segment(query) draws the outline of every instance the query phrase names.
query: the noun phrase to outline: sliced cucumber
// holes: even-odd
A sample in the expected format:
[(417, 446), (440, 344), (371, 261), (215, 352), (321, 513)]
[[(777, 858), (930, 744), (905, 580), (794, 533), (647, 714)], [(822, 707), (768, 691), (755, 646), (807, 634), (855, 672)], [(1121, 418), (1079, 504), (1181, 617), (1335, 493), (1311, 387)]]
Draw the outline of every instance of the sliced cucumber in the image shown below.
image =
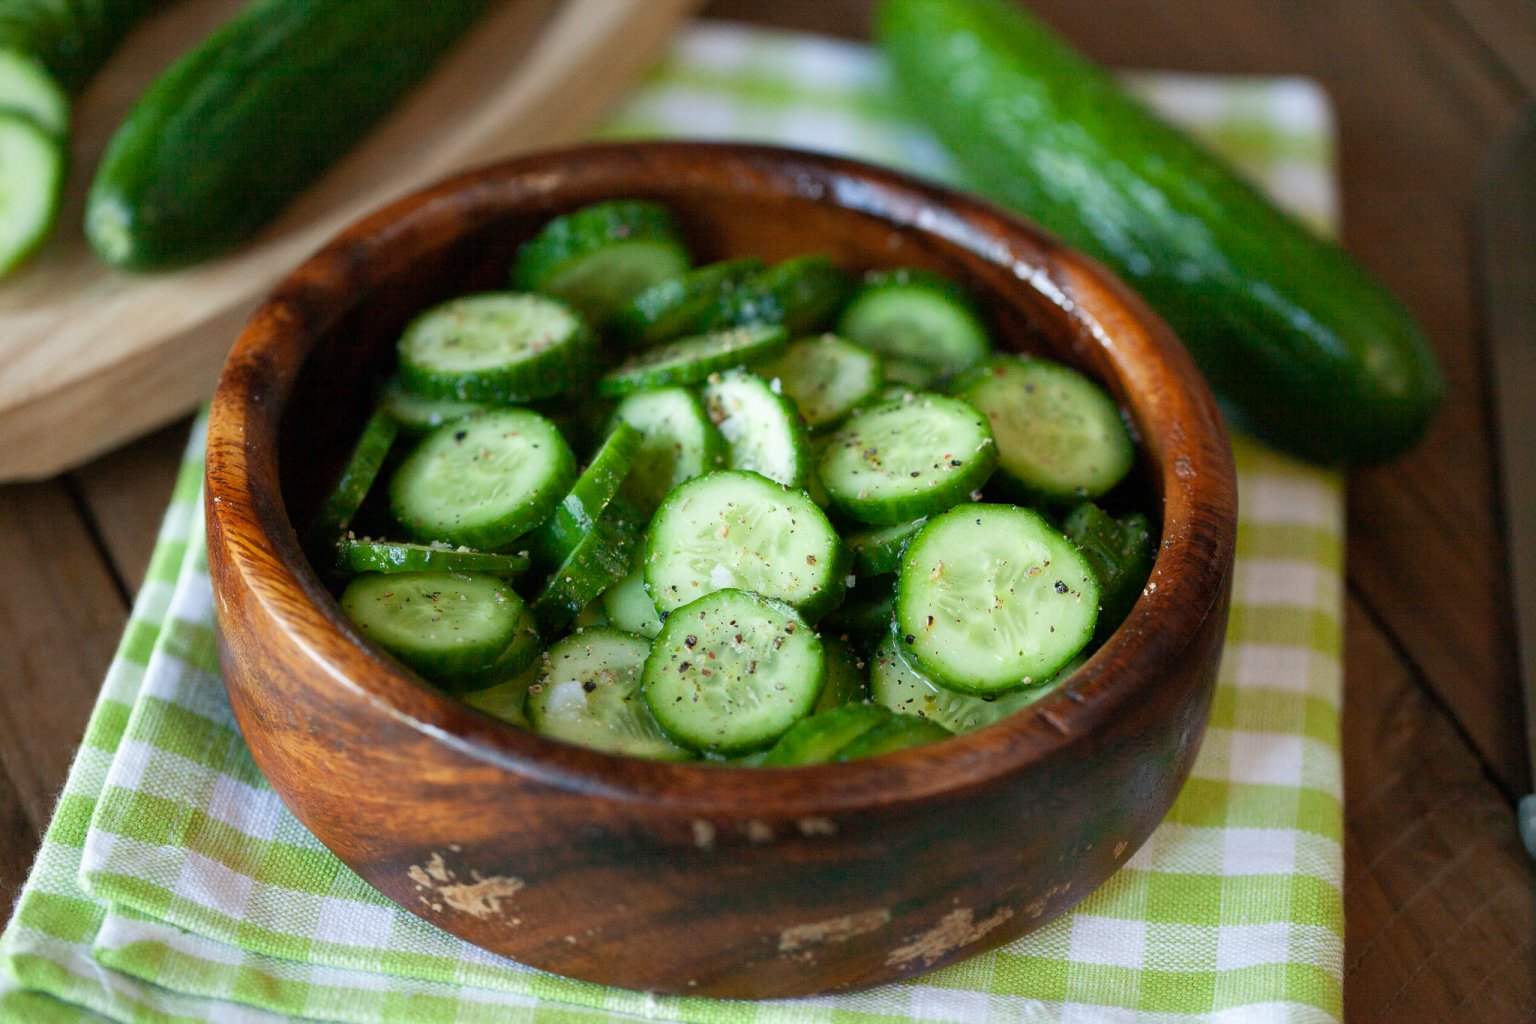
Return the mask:
[(552, 637), (571, 622), (578, 613), (626, 575), (640, 537), (644, 519), (635, 507), (621, 500), (610, 505), (551, 575), (534, 602), (534, 613), (546, 637)]
[(904, 654), (894, 632), (890, 630), (871, 658), (869, 678), (871, 700), (895, 712), (926, 718), (957, 734), (981, 728), (1034, 703), (1052, 691), (1057, 680), (1064, 678), (1069, 669), (1046, 682), (991, 699), (957, 693), (939, 685), (914, 667)]
[(0, 47), (0, 110), (16, 113), (30, 119), (48, 134), (63, 137), (69, 128), (70, 108), (68, 96), (40, 61), (20, 50)]
[(921, 671), (946, 688), (979, 696), (995, 696), (1038, 684), (1059, 672), (1091, 639), (1098, 611), (1099, 585), (1092, 568), (1072, 543), (1033, 511), (1008, 505), (962, 504), (931, 520), (910, 542), (901, 562), (896, 605), (896, 626), (906, 651)]
[(63, 142), (25, 114), (0, 111), (0, 274), (7, 272), (33, 252), (46, 236), (57, 215), (67, 160)]
[(889, 526), (868, 528), (848, 533), (845, 538), (852, 553), (854, 572), (861, 577), (881, 576), (897, 571), (901, 556), (907, 544), (927, 521), (926, 516)]
[(494, 553), (437, 543), (428, 544), (349, 537), (340, 544), (342, 566), (354, 573), (449, 572), (475, 572), (506, 578), (522, 573), (530, 567), (528, 552), (508, 553)]
[(745, 279), (763, 269), (762, 262), (753, 257), (713, 263), (658, 282), (645, 289), (618, 309), (611, 325), (613, 332), (633, 345), (648, 347), (679, 337), (707, 330), (714, 314), (725, 297)]
[(600, 599), (590, 603), (578, 612), (571, 622), (572, 629), (576, 630), (611, 625)]
[(941, 371), (929, 365), (910, 359), (887, 356), (883, 362), (884, 377), (887, 383), (897, 389), (893, 397), (899, 397), (914, 391), (923, 391), (932, 388), (942, 380), (944, 375)]
[(851, 703), (819, 711), (796, 723), (775, 743), (761, 762), (762, 766), (798, 766), (831, 763), (840, 751), (866, 732), (889, 721), (893, 715), (886, 707), (862, 703)]
[(814, 707), (823, 685), (824, 655), (820, 639), (789, 605), (735, 589), (722, 589), (704, 596), (669, 615), (645, 665), (643, 690), (646, 703), (665, 732), (677, 742), (689, 748), (727, 754), (741, 753), (769, 746)]
[(366, 422), (334, 488), (317, 514), (311, 537), (311, 546), (316, 550), (340, 541), (360, 509), (380, 472), (397, 437), (399, 428), (395, 420), (381, 409), (376, 409)]
[(421, 573), (367, 574), (356, 577), (340, 596), (340, 607), (363, 633), (401, 661), (446, 690), (474, 690), (521, 672), (540, 650), (533, 617), (522, 600), (504, 580), (484, 574), (429, 572)]
[(624, 303), (655, 283), (678, 276), (689, 268), (691, 261), (671, 214), (658, 204), (629, 200), (614, 200), (589, 206), (554, 219), (519, 249), (511, 270), (513, 288), (550, 294), (571, 304), (594, 325), (603, 326)]
[(902, 714), (894, 714), (887, 720), (863, 732), (839, 750), (833, 760), (843, 762), (893, 753), (949, 738), (953, 734), (933, 721)]
[(610, 623), (621, 630), (653, 639), (661, 630), (662, 620), (645, 588), (643, 569), (643, 551), (637, 549), (631, 570), (624, 578), (604, 592), (600, 600), (602, 608)]
[(448, 399), (427, 398), (410, 391), (398, 377), (392, 377), (385, 385), (380, 396), (380, 405), (407, 432), (414, 435), (423, 434), (443, 424), (481, 413), (491, 407), (486, 404)]
[(1100, 609), (1093, 641), (1101, 644), (1127, 616), (1141, 593), (1154, 564), (1156, 538), (1145, 515), (1136, 512), (1115, 520), (1092, 502), (1084, 502), (1075, 507), (1062, 523), (1063, 532), (1073, 541), (1095, 571), (1101, 585)]
[(623, 399), (613, 413), (614, 421), (628, 423), (643, 435), (637, 460), (620, 487), (622, 495), (646, 512), (654, 511), (670, 491), (683, 482), (724, 467), (727, 451), (725, 441), (711, 423), (701, 402), (692, 392), (681, 388), (666, 388), (635, 393)]
[(996, 466), (996, 452), (986, 420), (973, 408), (958, 399), (923, 393), (911, 401), (899, 400), (859, 409), (823, 444), (817, 470), (836, 510), (872, 525), (892, 525), (944, 510), (983, 485)]
[[(991, 352), (991, 342), (971, 299), (950, 280), (925, 271), (907, 268), (872, 272), (844, 309), (837, 332), (891, 360), (914, 362), (942, 378), (965, 370), (983, 360)], [(901, 383), (908, 383), (888, 364), (886, 378)]]
[(524, 409), (499, 409), (467, 420), (446, 424), (426, 436), (396, 470), (390, 484), (391, 509), (396, 518), (418, 539), (489, 549), (505, 546), (547, 519), (576, 476), (575, 459), (557, 428), (543, 417)]
[(728, 464), (731, 469), (751, 471), (790, 487), (803, 487), (811, 459), (809, 443), (799, 418), (792, 406), (782, 395), (775, 393), (765, 379), (742, 370), (734, 370), (712, 375), (700, 390), (706, 411), (728, 445)]
[(645, 390), (680, 384), (694, 384), (704, 381), (712, 374), (775, 356), (787, 343), (787, 335), (781, 326), (750, 326), (710, 332), (677, 340), (635, 355), (598, 380), (598, 393), (618, 397)]
[(823, 631), (821, 637), (824, 646), (826, 662), (824, 687), (815, 708), (817, 713), (847, 704), (865, 701), (869, 694), (864, 660), (857, 655), (844, 640), (828, 635)]
[(567, 305), (542, 295), (506, 292), (493, 292), (455, 298), (430, 309), (411, 322), (399, 341), (399, 374), (406, 387), (422, 397), (493, 403), (524, 402), (557, 394), (575, 385), (590, 363), (596, 340), (578, 316)]
[(765, 379), (779, 381), (783, 393), (789, 397), (812, 431), (833, 427), (856, 407), (871, 400), (881, 388), (884, 378), (880, 358), (869, 351), (836, 335), (826, 334), (793, 342), (782, 356), (756, 369)]
[(640, 692), (643, 670), (652, 646), (646, 639), (614, 629), (600, 627), (577, 632), (556, 644), (543, 656), (539, 679), (528, 689), (525, 710), (533, 729), (542, 735), (606, 752), (664, 760), (691, 760), (695, 754), (672, 743), (657, 725)]
[(781, 324), (792, 337), (828, 327), (852, 289), (850, 278), (824, 255), (808, 255), (789, 259), (751, 276), (723, 297), (714, 325), (719, 327), (761, 324)]
[(616, 421), (609, 435), (546, 523), (532, 532), (529, 539), (533, 550), (548, 564), (558, 564), (566, 559), (584, 537), (590, 533), (599, 517), (617, 494), (624, 479), (639, 457), (642, 440), (640, 432), (623, 421)]
[(786, 602), (811, 621), (838, 604), (844, 594), (848, 559), (846, 550), (827, 519), (802, 491), (788, 489), (754, 473), (730, 471), (713, 473), (681, 485), (669, 495), (653, 519), (646, 547), (645, 576), (648, 591), (658, 611), (665, 614), (719, 589), (738, 588)]
[(1128, 473), (1135, 459), (1134, 445), (1116, 403), (1096, 384), (1073, 369), (1049, 360), (1002, 356), (957, 380), (951, 391), (986, 415), (997, 443), (1000, 476), (1019, 497), (1057, 502), (1097, 497), (1112, 488)]
[(529, 689), (538, 679), (541, 668), (541, 659), (536, 657), (522, 672), (490, 687), (463, 694), (459, 697), (463, 702), (507, 723), (526, 729), (531, 728), (524, 711), (526, 696)]

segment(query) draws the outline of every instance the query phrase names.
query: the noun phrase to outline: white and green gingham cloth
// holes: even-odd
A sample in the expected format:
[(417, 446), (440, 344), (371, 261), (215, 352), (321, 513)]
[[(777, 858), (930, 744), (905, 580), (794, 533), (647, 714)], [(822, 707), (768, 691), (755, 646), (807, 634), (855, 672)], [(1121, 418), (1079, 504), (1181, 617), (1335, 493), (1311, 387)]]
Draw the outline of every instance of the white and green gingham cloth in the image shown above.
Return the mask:
[[(13, 921), (0, 940), (0, 1021), (269, 1022), (299, 1017), (353, 1024), (504, 1021), (569, 1024), (636, 1018), (709, 1024), (874, 1024), (881, 1021), (1290, 1024), (1340, 1019), (1343, 940), (1339, 732), (1343, 506), (1341, 478), (1237, 440), (1241, 509), (1234, 602), (1209, 731), (1189, 781), (1167, 819), (1120, 872), (1065, 918), (1003, 948), (909, 981), (861, 993), (794, 1001), (735, 1003), (617, 991), (536, 972), (472, 947), (395, 908), (338, 862), (289, 815), (259, 774), (236, 730), (219, 675), (199, 498), (203, 424), (197, 424), (150, 569)], [(882, 65), (864, 48), (825, 39), (704, 24), (687, 31), (613, 124), (607, 134), (748, 138), (841, 152), (952, 180), (955, 171), (935, 144), (893, 110)], [(1132, 82), (1155, 105), (1211, 143), (1311, 222), (1327, 227), (1334, 220), (1329, 107), (1307, 81), (1145, 75)]]

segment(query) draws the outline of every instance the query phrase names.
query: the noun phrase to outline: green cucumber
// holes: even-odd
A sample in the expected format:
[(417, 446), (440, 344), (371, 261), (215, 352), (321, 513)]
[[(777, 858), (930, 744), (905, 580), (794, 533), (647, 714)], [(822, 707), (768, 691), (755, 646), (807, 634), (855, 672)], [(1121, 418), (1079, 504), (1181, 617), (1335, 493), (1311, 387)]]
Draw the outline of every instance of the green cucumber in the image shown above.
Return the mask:
[(1126, 617), (1140, 595), (1153, 567), (1157, 540), (1145, 515), (1138, 512), (1114, 519), (1092, 502), (1084, 502), (1072, 509), (1062, 522), (1062, 530), (1077, 546), (1094, 570), (1101, 584), (1100, 611), (1094, 635), (1095, 643), (1103, 643)]
[(23, 114), (0, 111), (0, 274), (4, 274), (32, 253), (45, 239), (57, 216), (64, 179), (66, 157), (60, 140)]
[(39, 60), (24, 51), (7, 48), (0, 41), (0, 111), (21, 115), (29, 119), (45, 132), (62, 140), (69, 130), (70, 107), (68, 96)]
[(453, 572), (476, 572), (506, 578), (520, 574), (529, 568), (530, 560), (526, 552), (510, 553), (488, 552), (438, 543), (428, 544), (349, 537), (340, 543), (340, 560), (343, 568), (354, 573)]
[(769, 746), (814, 708), (823, 685), (824, 651), (817, 634), (786, 604), (735, 589), (712, 592), (676, 610), (666, 621), (644, 666), (643, 698), (668, 737), (689, 748), (724, 754), (743, 753)]
[(86, 233), (94, 250), (113, 267), (142, 270), (182, 265), (212, 256), (244, 241), (279, 214), (296, 195), (363, 136), (433, 69), (444, 52), (480, 15), (490, 0), (411, 4), (407, 12), (398, 0), (255, 0), (172, 65), (140, 98), (110, 141), (91, 186), (86, 209)]
[(1424, 334), (1399, 303), (1340, 248), (1312, 234), (1224, 164), (1125, 94), (1118, 82), (1017, 5), (997, 0), (885, 0), (876, 33), (914, 114), (949, 147), (980, 192), (1026, 215), (1119, 273), (1168, 321), (1243, 425), (1279, 446), (1320, 461), (1370, 462), (1392, 457), (1416, 441), (1443, 397), (1443, 382)]
[(643, 529), (643, 519), (635, 507), (619, 499), (608, 506), (550, 576), (534, 602), (533, 611), (546, 637), (554, 637), (583, 610), (626, 575)]
[(838, 325), (838, 333), (887, 359), (888, 380), (920, 387), (970, 368), (991, 353), (991, 341), (973, 300), (951, 280), (923, 270), (902, 268), (869, 272), (861, 288), (846, 305)]
[(487, 403), (526, 402), (559, 394), (578, 382), (590, 361), (597, 342), (583, 321), (566, 304), (542, 295), (507, 292), (490, 292), (454, 298), (429, 309), (410, 322), (399, 341), (399, 376), (409, 391), (428, 398)]
[(641, 447), (635, 463), (621, 485), (622, 495), (646, 512), (654, 511), (670, 491), (680, 484), (708, 472), (724, 467), (727, 453), (726, 443), (710, 420), (701, 402), (692, 392), (682, 388), (664, 388), (637, 392), (624, 398), (614, 410), (613, 421), (627, 423), (642, 434)]
[(869, 687), (872, 701), (899, 713), (928, 719), (957, 734), (968, 732), (993, 723), (1042, 699), (1073, 669), (1070, 665), (1048, 681), (991, 699), (958, 693), (940, 685), (916, 668), (901, 650), (901, 644), (894, 631), (889, 631), (870, 659)]
[(641, 694), (642, 673), (652, 646), (646, 639), (609, 628), (601, 627), (579, 631), (555, 644), (544, 654), (538, 679), (528, 690), (524, 710), (534, 731), (552, 738), (607, 752), (664, 760), (690, 760), (697, 755), (671, 742), (656, 723)]
[(787, 345), (787, 335), (782, 327), (768, 325), (730, 328), (682, 338), (645, 351), (633, 356), (597, 381), (598, 394), (613, 397), (620, 397), (642, 391), (674, 385), (700, 383), (715, 373), (775, 356)]
[(779, 324), (793, 337), (826, 328), (851, 291), (850, 278), (824, 255), (808, 255), (787, 260), (752, 275), (724, 294), (710, 326), (718, 328), (733, 326)]
[(804, 426), (792, 405), (763, 378), (741, 369), (712, 375), (700, 389), (707, 413), (728, 445), (728, 468), (754, 472), (789, 487), (800, 487), (805, 483), (811, 462), (811, 453)]
[(616, 421), (609, 435), (548, 521), (530, 535), (532, 549), (549, 564), (557, 564), (567, 558), (593, 526), (617, 494), (626, 476), (637, 460), (642, 442), (642, 433), (622, 421)]
[(613, 200), (585, 207), (550, 221), (538, 234), (520, 247), (510, 272), (513, 288), (543, 292), (568, 302), (594, 325), (604, 327), (626, 304), (649, 287), (686, 271), (691, 262), (670, 212), (657, 204), (630, 200)]
[(843, 762), (882, 755), (908, 749), (949, 738), (952, 733), (934, 721), (898, 713), (862, 733), (839, 750), (833, 760)]
[(316, 552), (341, 540), (360, 509), (380, 472), (399, 433), (398, 423), (380, 407), (374, 411), (364, 425), (335, 486), (316, 516), (310, 536), (310, 547)]
[(794, 342), (779, 358), (756, 368), (756, 372), (770, 381), (778, 381), (781, 391), (792, 401), (812, 431), (833, 427), (856, 407), (872, 399), (880, 390), (884, 377), (880, 358), (866, 349), (836, 335), (826, 334)]
[(750, 275), (762, 269), (762, 262), (754, 258), (743, 258), (710, 264), (655, 283), (619, 307), (614, 314), (610, 326), (614, 333), (632, 345), (645, 347), (706, 330), (724, 297)]
[(888, 722), (892, 717), (892, 712), (883, 706), (861, 703), (849, 703), (831, 708), (818, 708), (814, 714), (799, 721), (779, 738), (760, 763), (764, 767), (789, 767), (831, 763), (840, 751), (865, 733)]
[(366, 574), (356, 577), (339, 597), (340, 606), (360, 631), (404, 663), (445, 689), (460, 691), (480, 689), (521, 672), (537, 655), (539, 647), (532, 614), (507, 582), (486, 574), (426, 572), (390, 574)]

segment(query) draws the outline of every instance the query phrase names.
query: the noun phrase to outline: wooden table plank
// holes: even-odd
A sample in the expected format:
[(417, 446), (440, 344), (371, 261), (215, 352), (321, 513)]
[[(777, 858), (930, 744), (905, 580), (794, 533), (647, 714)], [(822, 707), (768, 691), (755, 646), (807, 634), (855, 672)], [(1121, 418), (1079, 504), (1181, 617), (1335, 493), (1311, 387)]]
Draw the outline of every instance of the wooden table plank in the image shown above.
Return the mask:
[(77, 469), (69, 475), (89, 513), (94, 530), (128, 596), (138, 592), (178, 472), (191, 421), (186, 418)]
[(67, 490), (60, 482), (0, 487), (0, 550), (6, 553), (6, 571), (0, 574), (0, 678), (0, 760), (27, 818), (39, 829), (45, 825), (127, 617), (117, 586)]
[(1520, 843), (1507, 800), (1482, 769), (1474, 751), (1358, 600), (1350, 599), (1346, 628), (1346, 697), (1343, 738), (1346, 791), (1346, 1019), (1354, 1023), (1417, 1020), (1512, 1022), (1529, 1018), (1536, 999), (1529, 968), (1536, 916), (1529, 861)]

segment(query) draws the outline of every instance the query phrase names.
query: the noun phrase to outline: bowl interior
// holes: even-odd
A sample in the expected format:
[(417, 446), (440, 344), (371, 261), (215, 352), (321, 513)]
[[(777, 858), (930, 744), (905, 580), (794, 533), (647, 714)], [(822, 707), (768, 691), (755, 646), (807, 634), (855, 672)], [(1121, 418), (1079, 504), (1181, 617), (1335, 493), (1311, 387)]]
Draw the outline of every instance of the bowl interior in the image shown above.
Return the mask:
[[(1212, 608), (1230, 560), (1235, 526), (1235, 489), (1225, 435), (1204, 384), (1172, 334), (1137, 299), (1100, 269), (1037, 231), (957, 193), (851, 162), (761, 147), (653, 144), (590, 147), (520, 160), (450, 182), (401, 202), (354, 227), (286, 282), (265, 310), (269, 336), (274, 318), (289, 323), (284, 344), (262, 350), (262, 313), (242, 341), (245, 351), (265, 352), (243, 390), (252, 429), (272, 429), (277, 452), (249, 449), (254, 479), (281, 481), (272, 495), (251, 495), (269, 526), (276, 560), (314, 603), (299, 616), (361, 641), (300, 553), (290, 524), (305, 524), (329, 489), (394, 359), (394, 341), (416, 312), (451, 296), (504, 286), (515, 248), (552, 216), (594, 201), (622, 196), (663, 202), (679, 217), (697, 262), (750, 254), (769, 261), (822, 252), (849, 271), (898, 266), (922, 267), (952, 277), (981, 303), (999, 349), (1042, 353), (1077, 367), (1104, 384), (1126, 410), (1141, 443), (1138, 469), (1108, 504), (1143, 508), (1162, 522), (1163, 542), (1153, 576), (1157, 600), (1142, 599), (1120, 630), (1063, 689), (1030, 709), (976, 733), (875, 761), (819, 768), (743, 772), (706, 765), (629, 764), (621, 784), (638, 794), (685, 793), (705, 800), (719, 771), (732, 771), (770, 796), (785, 775), (823, 772), (817, 808), (866, 800), (899, 784), (927, 792), (1002, 771), (1080, 736), (1136, 689), (1139, 665), (1175, 655)], [(504, 767), (568, 773), (572, 786), (608, 786), (615, 757), (541, 739), (492, 720), (438, 693), (376, 651), (377, 676), (353, 681), (427, 726), (448, 733)]]

